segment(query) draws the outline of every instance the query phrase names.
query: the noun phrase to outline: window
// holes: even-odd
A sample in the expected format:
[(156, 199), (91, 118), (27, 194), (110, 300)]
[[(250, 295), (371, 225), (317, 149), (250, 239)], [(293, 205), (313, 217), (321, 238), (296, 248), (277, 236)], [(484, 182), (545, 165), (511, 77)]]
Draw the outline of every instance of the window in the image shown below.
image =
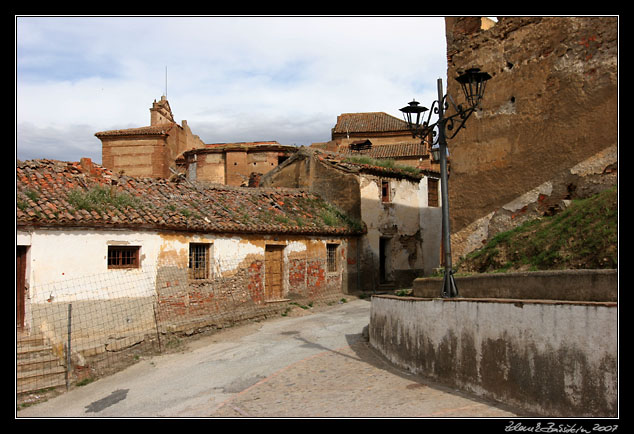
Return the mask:
[(327, 244), (327, 272), (338, 272), (337, 261), (337, 252), (338, 244)]
[(439, 207), (438, 192), (438, 179), (428, 178), (428, 207)]
[(390, 202), (390, 188), (389, 181), (385, 180), (381, 181), (381, 188), (382, 202), (387, 203), (385, 202)]
[(108, 246), (107, 264), (109, 269), (126, 269), (139, 268), (139, 256), (140, 246)]
[(189, 248), (189, 277), (192, 279), (209, 279), (210, 249), (210, 244), (200, 243), (190, 243)]

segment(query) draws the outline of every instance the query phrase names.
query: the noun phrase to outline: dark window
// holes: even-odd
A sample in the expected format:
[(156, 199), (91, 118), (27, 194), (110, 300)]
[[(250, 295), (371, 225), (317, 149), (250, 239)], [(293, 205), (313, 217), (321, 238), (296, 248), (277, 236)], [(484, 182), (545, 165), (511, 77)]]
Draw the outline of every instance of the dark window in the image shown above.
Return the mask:
[(330, 272), (335, 272), (338, 270), (337, 263), (337, 252), (338, 244), (327, 244), (327, 271)]
[(390, 197), (390, 190), (389, 181), (383, 180), (381, 183), (382, 202), (390, 202), (391, 198)]
[(382, 237), (379, 240), (379, 283), (387, 283), (389, 280), (388, 272), (389, 252), (389, 247), (390, 239)]
[(209, 279), (209, 268), (210, 258), (209, 254), (210, 250), (210, 244), (198, 243), (190, 243), (189, 248), (189, 266), (188, 264), (190, 278), (195, 279)]
[(140, 246), (108, 246), (108, 255), (107, 260), (108, 268), (111, 269), (139, 268), (139, 256)]
[(438, 192), (438, 179), (428, 178), (428, 207), (439, 207)]

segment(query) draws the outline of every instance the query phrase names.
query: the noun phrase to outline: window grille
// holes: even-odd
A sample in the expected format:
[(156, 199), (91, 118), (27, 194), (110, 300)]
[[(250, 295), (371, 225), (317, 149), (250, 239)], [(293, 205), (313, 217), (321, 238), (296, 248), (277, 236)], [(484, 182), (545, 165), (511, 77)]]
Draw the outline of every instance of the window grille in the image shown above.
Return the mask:
[(439, 207), (438, 192), (438, 179), (428, 178), (428, 207)]
[(338, 245), (336, 244), (327, 244), (327, 271), (330, 272), (336, 272), (337, 270), (337, 249)]
[(139, 256), (140, 246), (108, 246), (107, 264), (109, 269), (139, 268)]
[(195, 279), (209, 279), (209, 259), (210, 244), (194, 243), (190, 243), (189, 250), (189, 266), (188, 264), (190, 278)]

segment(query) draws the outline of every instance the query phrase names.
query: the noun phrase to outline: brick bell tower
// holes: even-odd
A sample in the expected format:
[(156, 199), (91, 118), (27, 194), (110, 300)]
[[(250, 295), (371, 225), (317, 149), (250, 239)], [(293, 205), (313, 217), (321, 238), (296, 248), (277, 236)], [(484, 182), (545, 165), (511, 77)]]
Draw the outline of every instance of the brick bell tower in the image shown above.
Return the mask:
[(158, 103), (155, 99), (150, 110), (151, 116), (151, 120), (150, 125), (152, 126), (165, 123), (175, 123), (174, 117), (170, 107), (169, 103), (164, 95), (163, 95)]

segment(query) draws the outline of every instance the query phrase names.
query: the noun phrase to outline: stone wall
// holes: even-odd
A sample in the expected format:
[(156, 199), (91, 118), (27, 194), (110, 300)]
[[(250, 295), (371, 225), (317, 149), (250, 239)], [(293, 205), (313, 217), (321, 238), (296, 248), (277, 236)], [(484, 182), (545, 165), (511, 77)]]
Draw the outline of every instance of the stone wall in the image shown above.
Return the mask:
[[(448, 17), (446, 21), (448, 72), (448, 92), (460, 103), (464, 101), (459, 85), (454, 79), (460, 71), (470, 67), (478, 67), (490, 74), (481, 110), (469, 119), (467, 127), (449, 142), (451, 157), (450, 200), (451, 206), (452, 232), (456, 232), (546, 182), (555, 181), (549, 194), (543, 194), (540, 205), (546, 209), (557, 205), (561, 200), (582, 197), (583, 191), (570, 182), (566, 175), (575, 166), (587, 159), (617, 145), (617, 112), (618, 106), (617, 65), (618, 17), (500, 17), (496, 25), (482, 31), (479, 17)], [(615, 171), (616, 159), (610, 163)]]
[[(554, 270), (544, 271), (479, 274), (468, 276), (454, 276), (460, 297), (469, 298), (545, 299), (551, 299), (573, 301), (603, 301), (616, 302), (618, 298), (618, 275), (617, 270)], [(420, 278), (413, 281), (413, 296), (427, 298), (434, 298), (440, 296), (443, 278)]]

